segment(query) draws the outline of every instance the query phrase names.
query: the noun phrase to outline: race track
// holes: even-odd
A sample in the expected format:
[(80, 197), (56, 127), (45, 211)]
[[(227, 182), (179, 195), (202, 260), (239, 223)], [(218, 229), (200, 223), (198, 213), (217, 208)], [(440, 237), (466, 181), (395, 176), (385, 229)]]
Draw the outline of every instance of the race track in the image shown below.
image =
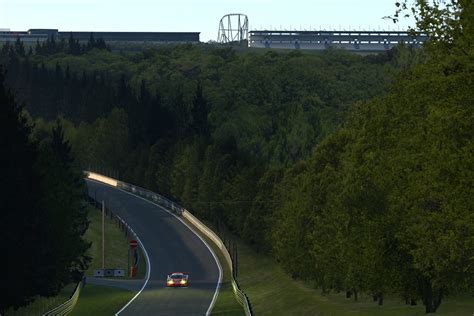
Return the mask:
[[(134, 195), (95, 181), (87, 180), (89, 195), (99, 201), (104, 200), (108, 208), (125, 220), (133, 229), (138, 236), (146, 251), (150, 262), (150, 275), (141, 293), (126, 307), (118, 315), (205, 315), (209, 311), (219, 283), (221, 273), (218, 264), (210, 250), (201, 239), (178, 219), (159, 206)], [(186, 272), (190, 274), (190, 286), (186, 288), (165, 288), (166, 275), (173, 271)]]

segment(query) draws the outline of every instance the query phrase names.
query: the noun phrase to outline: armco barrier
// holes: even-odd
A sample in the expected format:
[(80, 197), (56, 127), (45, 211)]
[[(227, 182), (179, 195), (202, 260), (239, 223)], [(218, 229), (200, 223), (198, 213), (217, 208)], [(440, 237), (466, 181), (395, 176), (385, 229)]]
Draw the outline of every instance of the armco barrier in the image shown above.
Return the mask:
[[(128, 225), (128, 223), (123, 220), (119, 215), (116, 214), (106, 206), (104, 208), (105, 214), (108, 218), (110, 215), (110, 219), (112, 219), (118, 224), (119, 228), (125, 235), (128, 241), (129, 240), (133, 239), (137, 240), (139, 239), (137, 235), (134, 231), (132, 227)], [(96, 200), (90, 196), (89, 198), (89, 202), (91, 205), (99, 210), (103, 209), (100, 201)], [(113, 271), (113, 276), (123, 276), (123, 270), (119, 269), (104, 269), (107, 270)], [(142, 244), (140, 242), (139, 245), (140, 249), (141, 247), (142, 253), (146, 252)], [(103, 275), (96, 275), (101, 277), (106, 276), (108, 274)], [(149, 273), (149, 267), (147, 267), (147, 273)], [(94, 271), (94, 276), (96, 276), (95, 273)], [(104, 271), (101, 272), (104, 273)], [(126, 272), (129, 273), (129, 271)]]
[(230, 269), (230, 273), (232, 278), (232, 286), (234, 294), (237, 300), (243, 307), (247, 316), (252, 315), (252, 312), (248, 297), (246, 295), (239, 287), (233, 275), (233, 266), (231, 257), (227, 249), (221, 239), (210, 229), (188, 211), (184, 209), (182, 216), (185, 218), (210, 239), (214, 242), (219, 249), (220, 249), (224, 256)]
[(80, 294), (82, 288), (84, 283), (85, 282), (81, 281), (77, 285), (75, 290), (70, 299), (65, 302), (57, 307), (43, 314), (43, 316), (62, 315), (66, 315), (70, 313), (73, 309), (76, 304)]
[(123, 190), (137, 195), (152, 201), (176, 214), (185, 218), (194, 226), (211, 240), (213, 241), (223, 254), (230, 269), (231, 274), (233, 291), (237, 301), (242, 305), (247, 316), (251, 316), (252, 312), (249, 300), (245, 293), (240, 289), (234, 277), (232, 261), (230, 254), (222, 241), (214, 232), (188, 211), (178, 204), (158, 194), (143, 188), (101, 175), (93, 172), (85, 171), (86, 177), (104, 183), (117, 187)]

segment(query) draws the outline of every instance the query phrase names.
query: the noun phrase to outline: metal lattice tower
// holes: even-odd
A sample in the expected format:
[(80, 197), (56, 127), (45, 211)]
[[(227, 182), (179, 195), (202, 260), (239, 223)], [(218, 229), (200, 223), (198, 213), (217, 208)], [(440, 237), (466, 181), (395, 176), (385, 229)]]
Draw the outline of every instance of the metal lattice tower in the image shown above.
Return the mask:
[(220, 43), (240, 42), (241, 41), (248, 40), (248, 17), (244, 14), (234, 13), (236, 14), (230, 14), (224, 15), (221, 19), (219, 24), (218, 41)]

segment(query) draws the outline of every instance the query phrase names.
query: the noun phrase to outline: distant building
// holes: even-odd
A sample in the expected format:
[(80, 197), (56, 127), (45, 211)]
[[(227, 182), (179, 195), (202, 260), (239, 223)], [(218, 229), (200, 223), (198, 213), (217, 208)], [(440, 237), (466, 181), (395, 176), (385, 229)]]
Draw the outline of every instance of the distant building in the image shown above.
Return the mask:
[(9, 31), (0, 31), (0, 43), (4, 42), (14, 42), (18, 39), (19, 39), (23, 42), (28, 43), (33, 43), (38, 42), (36, 41), (42, 42), (47, 40), (49, 36), (47, 33), (30, 33), (31, 30), (24, 32), (26, 31), (13, 31), (7, 30)]
[(249, 47), (283, 49), (293, 49), (322, 50), (330, 48), (337, 48), (361, 52), (377, 52), (391, 49), (402, 42), (414, 46), (419, 46), (428, 39), (426, 34), (421, 34), (413, 35), (405, 31), (307, 31), (280, 31), (257, 30), (249, 32)]
[(0, 42), (15, 42), (18, 38), (23, 42), (41, 42), (45, 41), (49, 38), (53, 38), (56, 40), (69, 39), (72, 34), (74, 39), (81, 41), (88, 41), (91, 35), (96, 39), (102, 38), (106, 42), (132, 42), (136, 43), (143, 42), (170, 44), (171, 43), (199, 43), (200, 39), (199, 38), (200, 32), (61, 32), (57, 29), (31, 29), (27, 31), (11, 31), (8, 29), (4, 30), (0, 30)]
[(63, 32), (59, 32), (59, 38), (69, 38), (71, 35), (76, 39), (83, 41), (89, 40), (92, 33), (95, 39), (101, 38), (107, 42), (149, 42), (172, 43), (197, 43), (200, 41), (199, 36), (200, 32)]

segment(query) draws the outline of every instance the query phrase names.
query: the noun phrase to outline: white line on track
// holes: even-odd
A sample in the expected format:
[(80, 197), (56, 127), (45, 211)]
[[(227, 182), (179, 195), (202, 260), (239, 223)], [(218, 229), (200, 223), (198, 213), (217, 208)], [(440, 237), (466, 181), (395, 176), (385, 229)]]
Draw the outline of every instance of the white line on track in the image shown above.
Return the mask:
[[(197, 232), (179, 217), (162, 206), (144, 198), (135, 194), (126, 191), (120, 188), (108, 185), (104, 183), (88, 179), (90, 181), (97, 182), (104, 185), (109, 186), (125, 193), (141, 199), (147, 202), (156, 206), (170, 214), (176, 218), (192, 232), (202, 241), (212, 255), (218, 267), (219, 271), (219, 278), (213, 298), (206, 313), (206, 316), (210, 315), (213, 308), (217, 299), (218, 294), (222, 280), (222, 268), (218, 259), (211, 247), (207, 243)], [(140, 240), (137, 235), (137, 238), (142, 247), (145, 252), (149, 269), (147, 269), (147, 278), (145, 283), (140, 291), (119, 311), (115, 314), (116, 316), (132, 303), (144, 289), (148, 282), (150, 275), (151, 267), (149, 258), (145, 248)]]
[[(142, 292), (145, 288), (149, 281), (149, 280), (151, 273), (151, 265), (148, 253), (147, 253), (146, 249), (137, 234), (134, 232), (137, 239), (139, 243), (145, 254), (145, 255), (147, 262), (147, 267), (146, 278), (145, 282), (142, 287), (136, 295), (124, 306), (116, 313), (115, 312), (115, 316), (117, 316), (131, 304)], [(115, 187), (109, 185), (102, 182), (97, 181), (89, 179), (86, 179), (86, 181), (96, 182), (97, 183), (108, 186), (118, 189), (119, 188)], [(126, 191), (120, 190), (124, 192)]]
[(138, 236), (139, 235), (136, 235), (139, 243), (145, 254), (147, 262), (147, 267), (146, 280), (139, 292), (123, 307), (114, 315), (117, 316), (131, 304), (141, 293), (145, 288), (148, 283), (150, 277), (151, 271), (151, 266), (148, 254), (143, 244)]

